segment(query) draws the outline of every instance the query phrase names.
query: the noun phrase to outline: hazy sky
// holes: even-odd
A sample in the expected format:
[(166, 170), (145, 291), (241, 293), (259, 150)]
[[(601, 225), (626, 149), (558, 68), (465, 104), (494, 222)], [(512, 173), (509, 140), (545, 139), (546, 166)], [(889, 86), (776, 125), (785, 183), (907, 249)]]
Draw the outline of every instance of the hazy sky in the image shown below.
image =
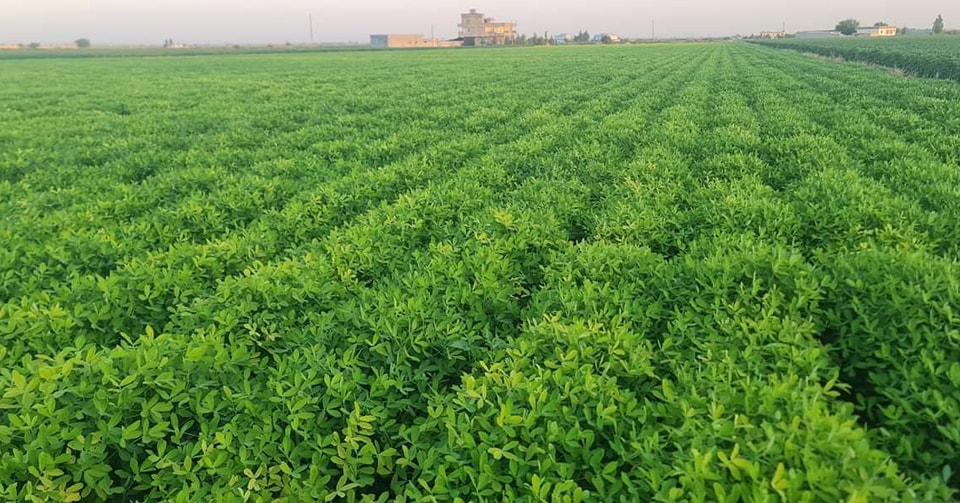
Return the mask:
[(313, 13), (315, 41), (367, 41), (370, 33), (430, 33), (432, 24), (437, 37), (455, 38), (460, 14), (473, 7), (498, 20), (518, 22), (521, 33), (574, 33), (585, 28), (592, 33), (613, 32), (630, 37), (649, 37), (654, 19), (658, 37), (735, 35), (778, 29), (785, 20), (788, 31), (829, 28), (842, 18), (853, 17), (868, 25), (880, 20), (898, 26), (929, 27), (938, 13), (943, 13), (947, 27), (960, 27), (960, 1), (954, 0), (790, 0), (575, 0), (531, 1), (527, 0), (241, 0), (0, 0), (0, 43), (68, 42), (84, 36), (97, 44), (160, 44), (169, 36), (178, 42), (207, 44), (309, 42), (309, 14)]

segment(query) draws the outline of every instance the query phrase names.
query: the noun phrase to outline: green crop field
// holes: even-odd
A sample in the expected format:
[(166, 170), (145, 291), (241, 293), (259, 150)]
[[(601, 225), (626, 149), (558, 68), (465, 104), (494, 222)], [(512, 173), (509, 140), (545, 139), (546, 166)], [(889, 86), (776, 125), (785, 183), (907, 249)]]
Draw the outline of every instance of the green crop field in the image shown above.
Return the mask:
[(784, 49), (791, 49), (833, 58), (839, 58), (890, 67), (923, 77), (944, 78), (960, 81), (960, 36), (927, 36), (905, 37), (898, 36), (893, 38), (871, 38), (867, 37), (820, 39), (791, 39), (768, 41), (761, 41), (764, 45)]
[(609, 47), (5, 60), (0, 68), (0, 500), (319, 501), (950, 501), (960, 485), (960, 87), (953, 81), (898, 78), (876, 68), (840, 64), (744, 43)]

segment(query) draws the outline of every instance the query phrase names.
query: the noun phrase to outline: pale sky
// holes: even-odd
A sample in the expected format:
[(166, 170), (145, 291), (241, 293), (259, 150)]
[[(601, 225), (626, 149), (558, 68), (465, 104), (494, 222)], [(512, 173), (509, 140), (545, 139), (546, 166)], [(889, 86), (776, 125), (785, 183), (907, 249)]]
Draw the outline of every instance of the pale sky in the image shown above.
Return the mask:
[(431, 24), (437, 37), (456, 38), (459, 14), (473, 8), (501, 21), (517, 21), (520, 33), (575, 33), (584, 28), (592, 33), (611, 32), (628, 37), (648, 37), (654, 20), (657, 37), (723, 36), (779, 29), (784, 21), (788, 31), (832, 28), (838, 20), (852, 16), (868, 26), (880, 20), (897, 26), (930, 27), (938, 12), (943, 14), (947, 28), (960, 27), (960, 0), (791, 0), (555, 0), (551, 1), (505, 0), (63, 0), (0, 0), (0, 43), (66, 43), (85, 36), (96, 45), (144, 44), (159, 45), (168, 37), (183, 43), (196, 44), (309, 42), (309, 16), (312, 12), (316, 42), (367, 42), (371, 33), (421, 33), (430, 36)]

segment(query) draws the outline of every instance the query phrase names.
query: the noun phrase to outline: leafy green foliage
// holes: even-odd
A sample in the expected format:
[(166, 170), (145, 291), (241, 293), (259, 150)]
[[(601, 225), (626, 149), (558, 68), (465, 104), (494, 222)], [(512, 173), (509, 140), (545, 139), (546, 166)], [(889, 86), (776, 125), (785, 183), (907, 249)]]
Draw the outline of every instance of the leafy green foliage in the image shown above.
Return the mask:
[[(408, 53), (356, 53), (8, 61), (0, 77), (0, 215), (0, 482), (0, 495), (10, 500), (439, 501), (506, 500), (595, 501), (949, 501), (957, 496), (960, 435), (960, 265), (960, 90), (950, 82), (902, 79), (749, 45), (693, 45)], [(467, 78), (479, 64), (514, 82)]]
[(752, 42), (778, 48), (790, 49), (832, 58), (839, 58), (873, 64), (903, 71), (917, 76), (950, 79), (960, 82), (960, 37), (896, 37), (890, 38), (852, 37), (839, 39), (790, 39)]

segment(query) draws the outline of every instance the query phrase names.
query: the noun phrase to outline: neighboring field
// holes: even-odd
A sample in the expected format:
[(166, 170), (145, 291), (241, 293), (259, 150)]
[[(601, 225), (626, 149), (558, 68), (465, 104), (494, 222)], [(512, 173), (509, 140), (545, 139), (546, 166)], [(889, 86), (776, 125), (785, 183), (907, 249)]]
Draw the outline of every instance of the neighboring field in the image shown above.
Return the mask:
[(749, 44), (16, 61), (0, 61), (0, 494), (11, 499), (275, 500), (371, 499), (617, 501), (948, 501), (960, 482), (960, 88), (950, 81), (899, 79), (876, 69), (839, 65)]
[(951, 79), (960, 81), (960, 36), (921, 37), (870, 38), (866, 37), (827, 39), (790, 39), (759, 42), (772, 47), (797, 50), (829, 57), (837, 57), (884, 66), (905, 71), (918, 76)]
[(30, 49), (0, 50), (0, 62), (7, 60), (36, 59), (76, 59), (99, 58), (124, 58), (204, 56), (213, 56), (267, 54), (275, 55), (290, 54), (311, 54), (335, 52), (367, 51), (371, 50), (368, 46), (354, 45), (292, 46), (280, 45), (268, 45), (266, 46), (202, 46), (176, 49), (156, 47), (146, 48), (116, 48), (106, 47), (78, 49)]

